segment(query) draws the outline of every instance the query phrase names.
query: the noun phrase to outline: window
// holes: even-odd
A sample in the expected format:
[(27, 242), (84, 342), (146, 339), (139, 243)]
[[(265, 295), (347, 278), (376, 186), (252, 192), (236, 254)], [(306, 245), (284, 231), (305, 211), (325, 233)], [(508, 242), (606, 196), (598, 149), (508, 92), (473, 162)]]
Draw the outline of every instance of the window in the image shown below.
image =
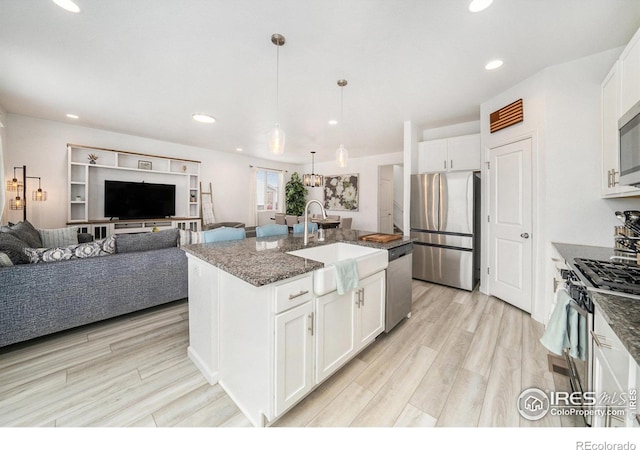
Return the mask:
[(279, 211), (281, 206), (280, 203), (280, 192), (282, 188), (282, 175), (280, 171), (261, 170), (256, 171), (256, 206), (258, 211)]

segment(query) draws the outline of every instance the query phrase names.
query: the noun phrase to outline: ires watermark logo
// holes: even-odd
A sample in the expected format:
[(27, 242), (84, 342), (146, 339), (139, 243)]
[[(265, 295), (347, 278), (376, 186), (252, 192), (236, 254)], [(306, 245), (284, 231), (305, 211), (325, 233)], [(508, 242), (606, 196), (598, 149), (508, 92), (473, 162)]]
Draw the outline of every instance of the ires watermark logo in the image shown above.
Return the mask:
[(624, 418), (627, 414), (635, 414), (637, 403), (637, 394), (635, 388), (623, 393), (570, 392), (546, 392), (537, 388), (530, 388), (523, 391), (517, 399), (517, 409), (522, 417), (530, 421), (540, 420), (548, 414), (563, 416), (575, 415), (580, 416), (607, 416)]

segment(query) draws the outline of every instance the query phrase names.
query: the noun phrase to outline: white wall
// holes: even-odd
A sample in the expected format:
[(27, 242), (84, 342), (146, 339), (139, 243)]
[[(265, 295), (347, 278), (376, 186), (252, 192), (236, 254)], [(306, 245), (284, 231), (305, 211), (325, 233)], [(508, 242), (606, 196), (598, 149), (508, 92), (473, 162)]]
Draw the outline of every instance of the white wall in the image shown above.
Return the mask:
[[(359, 208), (358, 212), (338, 211), (328, 211), (328, 213), (353, 218), (352, 228), (373, 232), (378, 231), (377, 209), (378, 205), (378, 167), (384, 165), (403, 164), (403, 152), (398, 152), (366, 157), (349, 159), (346, 169), (338, 167), (335, 161), (315, 163), (315, 172), (325, 176), (330, 175), (359, 174)], [(322, 188), (309, 188), (308, 200), (315, 199), (323, 201), (324, 197)], [(312, 213), (318, 213), (316, 205), (310, 208)], [(310, 171), (310, 164), (304, 171)]]
[[(8, 114), (6, 127), (8, 131), (5, 149), (5, 179), (12, 174), (11, 167), (26, 164), (29, 174), (42, 177), (42, 188), (48, 192), (47, 202), (31, 202), (27, 219), (40, 228), (52, 228), (65, 226), (67, 218), (67, 143), (130, 151), (172, 157), (201, 160), (201, 181), (205, 184), (212, 183), (214, 200), (214, 212), (218, 221), (237, 221), (252, 224), (250, 184), (251, 165), (294, 171), (300, 171), (300, 166), (269, 161), (242, 155), (199, 148), (134, 136), (12, 114)], [(18, 221), (22, 219), (22, 211), (9, 211), (5, 208), (5, 221)]]
[[(532, 318), (545, 323), (550, 311), (552, 289), (549, 274), (551, 242), (558, 242), (613, 247), (613, 227), (619, 222), (612, 213), (617, 210), (640, 209), (640, 198), (616, 199), (600, 199), (600, 85), (622, 49), (614, 49), (584, 58), (548, 68), (481, 105), (483, 158), (485, 162), (490, 148), (529, 136), (533, 137), (534, 197), (533, 202), (534, 222), (532, 235), (534, 247), (534, 301)], [(519, 98), (524, 98), (524, 122), (492, 134), (489, 131), (489, 114)], [(486, 287), (487, 245), (486, 239), (483, 243), (483, 287)], [(486, 210), (488, 194), (487, 183), (483, 183), (483, 216), (487, 214)], [(483, 221), (483, 235), (488, 237), (487, 222)], [(483, 180), (487, 179), (483, 163)]]
[(424, 141), (447, 138), (479, 133), (481, 126), (480, 120), (473, 121), (455, 124), (448, 126), (435, 128), (425, 129), (422, 132), (422, 140)]
[(404, 220), (404, 169), (403, 165), (394, 165), (393, 168), (394, 192), (394, 223), (404, 231), (405, 227)]
[[(5, 157), (4, 155), (7, 142), (6, 138), (7, 114), (5, 109), (0, 105), (0, 174), (5, 174), (4, 163)], [(4, 178), (0, 182), (0, 224), (4, 223), (3, 218), (3, 214), (5, 203), (7, 201), (7, 197), (5, 192), (5, 188), (6, 184)]]

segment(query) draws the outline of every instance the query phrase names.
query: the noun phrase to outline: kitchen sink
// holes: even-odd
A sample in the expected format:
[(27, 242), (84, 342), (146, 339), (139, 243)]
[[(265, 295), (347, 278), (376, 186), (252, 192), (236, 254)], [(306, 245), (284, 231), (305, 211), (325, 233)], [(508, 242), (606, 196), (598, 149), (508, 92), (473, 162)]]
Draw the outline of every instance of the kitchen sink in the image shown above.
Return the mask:
[(324, 263), (325, 267), (314, 271), (314, 291), (316, 295), (323, 295), (336, 290), (336, 270), (333, 264), (347, 259), (355, 259), (357, 265), (359, 278), (362, 279), (368, 276), (385, 269), (388, 264), (388, 255), (386, 250), (377, 249), (368, 247), (342, 243), (334, 243), (295, 251), (287, 252), (288, 254), (317, 261)]

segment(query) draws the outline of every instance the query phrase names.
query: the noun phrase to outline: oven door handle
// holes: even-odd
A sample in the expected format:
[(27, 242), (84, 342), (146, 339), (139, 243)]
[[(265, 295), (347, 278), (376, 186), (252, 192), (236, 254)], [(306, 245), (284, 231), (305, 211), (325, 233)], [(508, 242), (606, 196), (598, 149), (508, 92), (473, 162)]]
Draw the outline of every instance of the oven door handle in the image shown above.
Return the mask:
[(593, 339), (593, 340), (597, 347), (605, 349), (612, 349), (612, 347), (608, 344), (604, 343), (600, 341), (600, 338), (604, 338), (604, 336), (601, 336), (597, 334), (592, 330), (590, 330), (590, 333)]

